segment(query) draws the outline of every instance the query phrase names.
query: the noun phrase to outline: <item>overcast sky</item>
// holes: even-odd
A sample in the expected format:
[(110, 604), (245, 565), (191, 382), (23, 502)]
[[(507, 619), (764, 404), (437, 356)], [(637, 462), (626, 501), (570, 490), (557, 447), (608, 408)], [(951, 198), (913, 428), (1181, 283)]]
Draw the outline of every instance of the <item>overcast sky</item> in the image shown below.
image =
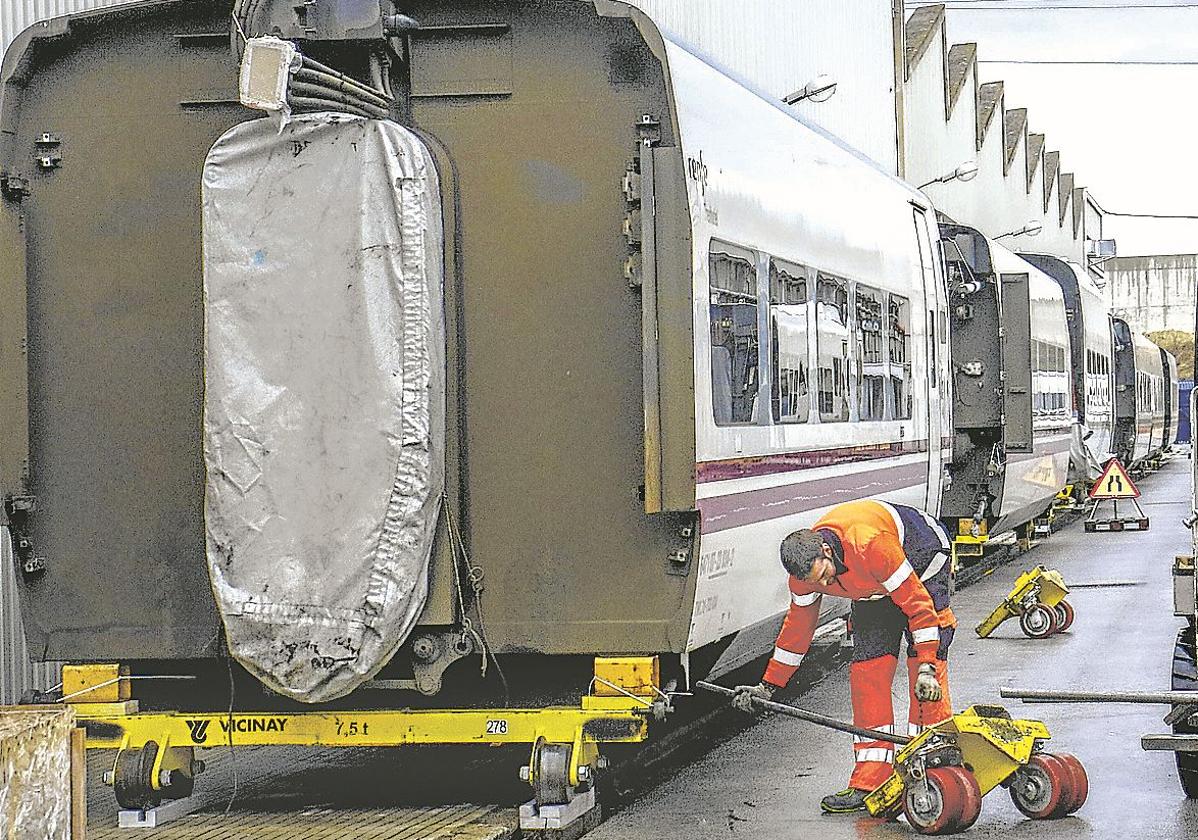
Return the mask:
[[(1087, 187), (1103, 209), (1114, 212), (1198, 215), (1198, 3), (1181, 0), (947, 0), (949, 43), (977, 42), (979, 60), (1072, 61), (1193, 61), (1195, 66), (980, 64), (980, 81), (1005, 81), (1006, 108), (1028, 107), (1029, 130), (1046, 134), (1047, 150), (1060, 150), (1062, 171), (1076, 173), (1078, 185)], [(1117, 239), (1119, 255), (1198, 253), (1198, 221), (1136, 220), (1107, 216), (1104, 236)], [(924, 2), (908, 0), (908, 12)]]

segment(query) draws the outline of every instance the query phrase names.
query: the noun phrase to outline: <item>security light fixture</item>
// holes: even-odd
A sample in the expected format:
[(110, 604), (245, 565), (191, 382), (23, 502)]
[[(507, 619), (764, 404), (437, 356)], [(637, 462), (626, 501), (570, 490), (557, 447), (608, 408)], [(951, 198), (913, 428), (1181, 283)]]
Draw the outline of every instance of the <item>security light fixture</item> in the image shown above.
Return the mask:
[(1016, 230), (1007, 232), (993, 238), (996, 239), (1008, 236), (1016, 236), (1020, 235), (1035, 236), (1039, 234), (1043, 228), (1042, 222), (1038, 220), (1030, 220), (1022, 227)]
[(815, 102), (822, 102), (827, 100), (836, 92), (837, 82), (829, 76), (821, 74), (810, 81), (802, 88), (784, 97), (784, 102), (789, 105), (793, 105), (801, 101), (808, 100)]
[(978, 174), (978, 166), (975, 160), (967, 160), (951, 172), (920, 185), (917, 189), (923, 189), (933, 184), (940, 183), (947, 183), (956, 180), (964, 182), (972, 180)]

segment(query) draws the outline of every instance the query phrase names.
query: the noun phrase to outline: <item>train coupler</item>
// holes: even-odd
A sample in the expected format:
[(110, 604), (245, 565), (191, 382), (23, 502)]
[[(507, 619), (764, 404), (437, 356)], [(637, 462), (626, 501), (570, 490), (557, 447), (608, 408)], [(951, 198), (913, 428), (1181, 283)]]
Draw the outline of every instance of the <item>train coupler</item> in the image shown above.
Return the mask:
[(1060, 572), (1040, 565), (1019, 575), (1011, 591), (995, 609), (974, 629), (980, 638), (986, 638), (1008, 619), (1018, 617), (1021, 629), (1030, 638), (1045, 638), (1068, 629), (1074, 621), (1074, 609), (1066, 599), (1069, 590)]
[(866, 796), (866, 807), (873, 817), (894, 818), (903, 813), (912, 827), (921, 834), (950, 834), (967, 830), (980, 816), (982, 797), (997, 787), (1006, 787), (1017, 808), (1031, 819), (1053, 819), (1078, 811), (1088, 796), (1088, 779), (1081, 761), (1068, 754), (1052, 755), (1042, 751), (1042, 744), (1052, 736), (1041, 721), (1013, 720), (1003, 707), (977, 704), (923, 731), (896, 753), (894, 771), (887, 781)]

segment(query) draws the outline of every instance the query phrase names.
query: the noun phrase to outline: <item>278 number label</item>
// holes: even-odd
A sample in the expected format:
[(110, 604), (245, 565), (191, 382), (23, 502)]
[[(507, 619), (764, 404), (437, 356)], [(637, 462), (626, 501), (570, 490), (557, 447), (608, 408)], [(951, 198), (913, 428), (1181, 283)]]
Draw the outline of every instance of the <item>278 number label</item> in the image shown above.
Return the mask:
[(486, 720), (486, 734), (491, 735), (506, 735), (508, 732), (508, 721), (501, 719)]

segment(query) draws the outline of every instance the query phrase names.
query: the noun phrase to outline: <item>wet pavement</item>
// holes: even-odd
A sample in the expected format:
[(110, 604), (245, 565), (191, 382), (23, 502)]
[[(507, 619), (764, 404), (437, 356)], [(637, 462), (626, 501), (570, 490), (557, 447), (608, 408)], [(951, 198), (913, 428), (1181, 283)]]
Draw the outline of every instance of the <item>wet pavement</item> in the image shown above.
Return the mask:
[[(1165, 707), (1121, 705), (1029, 705), (999, 698), (998, 687), (1157, 691), (1169, 688), (1170, 663), (1180, 619), (1172, 615), (1171, 563), (1175, 554), (1189, 552), (1189, 535), (1180, 522), (1189, 510), (1189, 462), (1182, 455), (1139, 483), (1152, 528), (1145, 532), (1085, 534), (1080, 520), (959, 594), (953, 605), (961, 626), (952, 649), (950, 671), (954, 708), (980, 703), (1004, 704), (1015, 717), (1043, 719), (1054, 736), (1048, 750), (1075, 753), (1087, 768), (1091, 789), (1086, 804), (1073, 816), (1059, 820), (1032, 822), (1021, 816), (1003, 788), (986, 795), (978, 824), (961, 836), (984, 838), (1149, 838), (1169, 840), (1198, 837), (1198, 801), (1185, 800), (1178, 783), (1173, 754), (1141, 751), (1140, 735), (1165, 732)], [(702, 837), (803, 838), (883, 838), (916, 836), (904, 821), (888, 823), (866, 817), (821, 815), (817, 804), (823, 795), (843, 788), (851, 767), (851, 737), (785, 717), (767, 717), (686, 766), (586, 836), (591, 840), (667, 840)], [(1070, 631), (1044, 640), (1026, 639), (1014, 619), (1005, 623), (987, 640), (978, 639), (972, 629), (1001, 601), (1021, 572), (1037, 563), (1059, 569), (1069, 585), (1135, 581), (1135, 586), (1080, 586), (1069, 595), (1078, 615)], [(844, 719), (851, 717), (846, 670), (831, 675), (797, 701), (801, 706)], [(896, 719), (905, 720), (906, 682), (902, 666), (894, 688)]]

